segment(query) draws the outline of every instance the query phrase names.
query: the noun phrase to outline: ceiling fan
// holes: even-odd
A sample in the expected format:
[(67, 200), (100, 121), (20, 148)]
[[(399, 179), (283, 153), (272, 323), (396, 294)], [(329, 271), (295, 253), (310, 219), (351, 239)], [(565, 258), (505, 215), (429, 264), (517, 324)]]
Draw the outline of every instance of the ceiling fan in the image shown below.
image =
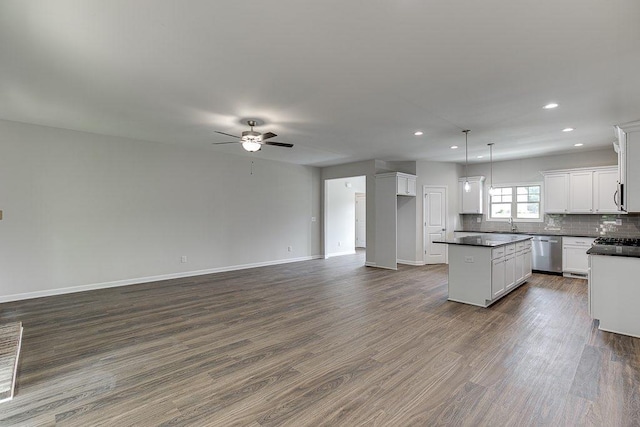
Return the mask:
[(217, 133), (239, 139), (235, 141), (212, 143), (215, 145), (237, 143), (241, 143), (244, 149), (249, 152), (255, 152), (261, 150), (263, 145), (268, 145), (291, 148), (294, 144), (269, 141), (265, 141), (278, 135), (271, 132), (269, 132), (262, 134), (253, 130), (256, 125), (256, 120), (249, 120), (247, 123), (251, 129), (247, 131), (242, 131), (242, 136), (238, 136), (218, 131), (214, 131)]

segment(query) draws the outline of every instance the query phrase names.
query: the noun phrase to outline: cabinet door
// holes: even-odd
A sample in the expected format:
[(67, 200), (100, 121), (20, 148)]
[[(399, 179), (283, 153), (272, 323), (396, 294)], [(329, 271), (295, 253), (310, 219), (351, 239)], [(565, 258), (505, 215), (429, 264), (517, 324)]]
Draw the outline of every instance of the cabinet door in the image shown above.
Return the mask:
[(569, 191), (569, 211), (572, 213), (593, 213), (593, 171), (570, 172)]
[(524, 268), (524, 251), (521, 251), (516, 253), (515, 262), (515, 269), (516, 273), (515, 282), (518, 283), (522, 282), (522, 280), (524, 280), (525, 273)]
[(470, 187), (470, 191), (468, 192), (464, 190), (464, 181), (460, 181), (459, 190), (461, 195), (460, 200), (460, 213), (471, 213), (482, 214), (482, 181), (469, 181)]
[(523, 267), (524, 279), (531, 277), (532, 273), (532, 257), (531, 250), (530, 248), (525, 250), (523, 253)]
[(416, 196), (416, 179), (413, 177), (401, 176), (399, 175), (396, 182), (397, 188), (396, 194), (403, 196)]
[(407, 191), (407, 178), (402, 176), (398, 176), (397, 179), (397, 195), (406, 195)]
[(414, 178), (407, 178), (407, 195), (412, 196), (416, 196), (416, 179)]
[(502, 295), (505, 291), (505, 258), (500, 258), (492, 261), (491, 295), (493, 299)]
[(590, 246), (569, 245), (565, 245), (563, 249), (563, 271), (571, 273), (586, 274), (588, 273), (588, 256), (586, 253)]
[(544, 207), (545, 212), (550, 213), (564, 213), (568, 212), (568, 201), (569, 179), (569, 173), (558, 173), (554, 174), (545, 175), (544, 182), (544, 198), (545, 202)]
[(616, 197), (618, 174), (617, 168), (613, 168), (610, 170), (599, 170), (594, 172), (593, 179), (594, 186), (593, 190), (594, 204), (594, 212), (599, 213), (614, 213), (618, 212), (616, 201)]
[(516, 269), (516, 258), (514, 254), (513, 254), (505, 258), (505, 289), (508, 290), (512, 289), (515, 286), (517, 274)]

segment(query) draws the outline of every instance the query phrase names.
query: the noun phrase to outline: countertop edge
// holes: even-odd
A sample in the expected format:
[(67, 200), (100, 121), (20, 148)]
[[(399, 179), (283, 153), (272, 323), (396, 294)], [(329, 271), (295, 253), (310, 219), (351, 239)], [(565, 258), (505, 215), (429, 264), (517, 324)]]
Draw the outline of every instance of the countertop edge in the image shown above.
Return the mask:
[(518, 235), (541, 236), (547, 236), (570, 237), (589, 238), (593, 238), (604, 237), (600, 235), (598, 235), (573, 234), (548, 232), (543, 233), (539, 232), (524, 232), (518, 231), (514, 232), (504, 231), (474, 231), (458, 230), (454, 230), (454, 233), (467, 233), (490, 234), (497, 234)]
[[(532, 239), (532, 237), (528, 235), (526, 236), (523, 235), (521, 238), (517, 238), (513, 240), (509, 241), (501, 242), (497, 244), (493, 244), (489, 245), (485, 244), (469, 243), (449, 241), (434, 241), (431, 243), (449, 244), (453, 245), (466, 246), (482, 247), (491, 248), (495, 248), (517, 243), (525, 241)], [(498, 234), (509, 234), (507, 233), (495, 233)]]

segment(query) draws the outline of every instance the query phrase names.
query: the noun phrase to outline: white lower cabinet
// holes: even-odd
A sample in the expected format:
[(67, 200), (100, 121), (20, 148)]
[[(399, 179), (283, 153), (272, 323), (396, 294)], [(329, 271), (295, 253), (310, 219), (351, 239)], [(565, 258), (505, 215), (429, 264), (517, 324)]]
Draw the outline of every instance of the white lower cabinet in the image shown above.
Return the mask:
[(517, 270), (516, 263), (516, 259), (515, 254), (510, 254), (505, 257), (505, 290), (511, 290), (515, 286), (517, 281), (516, 276), (517, 278), (516, 268)]
[(640, 277), (640, 263), (638, 258), (621, 256), (589, 255), (590, 259), (589, 288), (589, 304), (591, 318), (599, 320), (598, 328), (601, 330), (640, 338), (640, 299), (640, 286), (638, 286), (638, 277)]
[(496, 259), (492, 261), (492, 273), (491, 284), (492, 298), (494, 299), (502, 295), (505, 291), (505, 259), (504, 257)]
[[(507, 245), (492, 250), (492, 298), (495, 299), (505, 293), (510, 291), (525, 280), (525, 256), (529, 257), (527, 262), (530, 270), (531, 262), (530, 241)], [(523, 251), (528, 248), (527, 254)]]
[(519, 282), (523, 280), (525, 276), (524, 271), (524, 252), (520, 252), (516, 253), (515, 260), (515, 265), (516, 277), (514, 281)]
[(523, 253), (523, 263), (524, 279), (528, 279), (532, 274), (532, 261), (531, 248), (529, 247), (529, 248), (524, 250)]
[(563, 275), (569, 277), (586, 278), (589, 270), (587, 250), (591, 247), (594, 241), (594, 238), (572, 237), (563, 237)]

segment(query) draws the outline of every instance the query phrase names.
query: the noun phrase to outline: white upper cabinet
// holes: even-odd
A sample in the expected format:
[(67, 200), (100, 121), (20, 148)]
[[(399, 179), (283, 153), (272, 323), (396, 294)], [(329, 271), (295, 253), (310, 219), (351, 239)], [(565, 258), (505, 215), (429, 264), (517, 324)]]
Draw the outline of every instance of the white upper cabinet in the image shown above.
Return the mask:
[(617, 148), (620, 172), (618, 181), (620, 182), (621, 186), (619, 191), (616, 195), (617, 199), (622, 202), (622, 211), (631, 212), (640, 212), (640, 168), (636, 166), (640, 163), (640, 121), (620, 125), (616, 127), (616, 132), (618, 140)]
[[(482, 176), (473, 176), (475, 177), (461, 178), (459, 180), (459, 214), (483, 214), (483, 183), (486, 177)], [(470, 186), (470, 191), (465, 191), (464, 185), (467, 178)]]
[(593, 201), (594, 213), (619, 213), (616, 201), (618, 196), (617, 192), (618, 168), (611, 168), (606, 170), (598, 170), (594, 172), (593, 179), (593, 189), (594, 199)]
[(592, 214), (619, 213), (615, 202), (618, 176), (618, 167), (604, 167), (584, 168), (568, 170), (543, 172), (545, 185), (544, 189), (545, 213)]
[(593, 212), (593, 171), (577, 171), (569, 173), (569, 212), (574, 213), (584, 213), (588, 214)]
[(397, 191), (397, 195), (402, 196), (416, 196), (416, 176), (402, 173), (397, 173), (396, 176)]
[(564, 172), (560, 173), (553, 173), (545, 174), (544, 179), (544, 208), (546, 213), (568, 213), (569, 207), (569, 199), (568, 195), (569, 191), (569, 174)]

